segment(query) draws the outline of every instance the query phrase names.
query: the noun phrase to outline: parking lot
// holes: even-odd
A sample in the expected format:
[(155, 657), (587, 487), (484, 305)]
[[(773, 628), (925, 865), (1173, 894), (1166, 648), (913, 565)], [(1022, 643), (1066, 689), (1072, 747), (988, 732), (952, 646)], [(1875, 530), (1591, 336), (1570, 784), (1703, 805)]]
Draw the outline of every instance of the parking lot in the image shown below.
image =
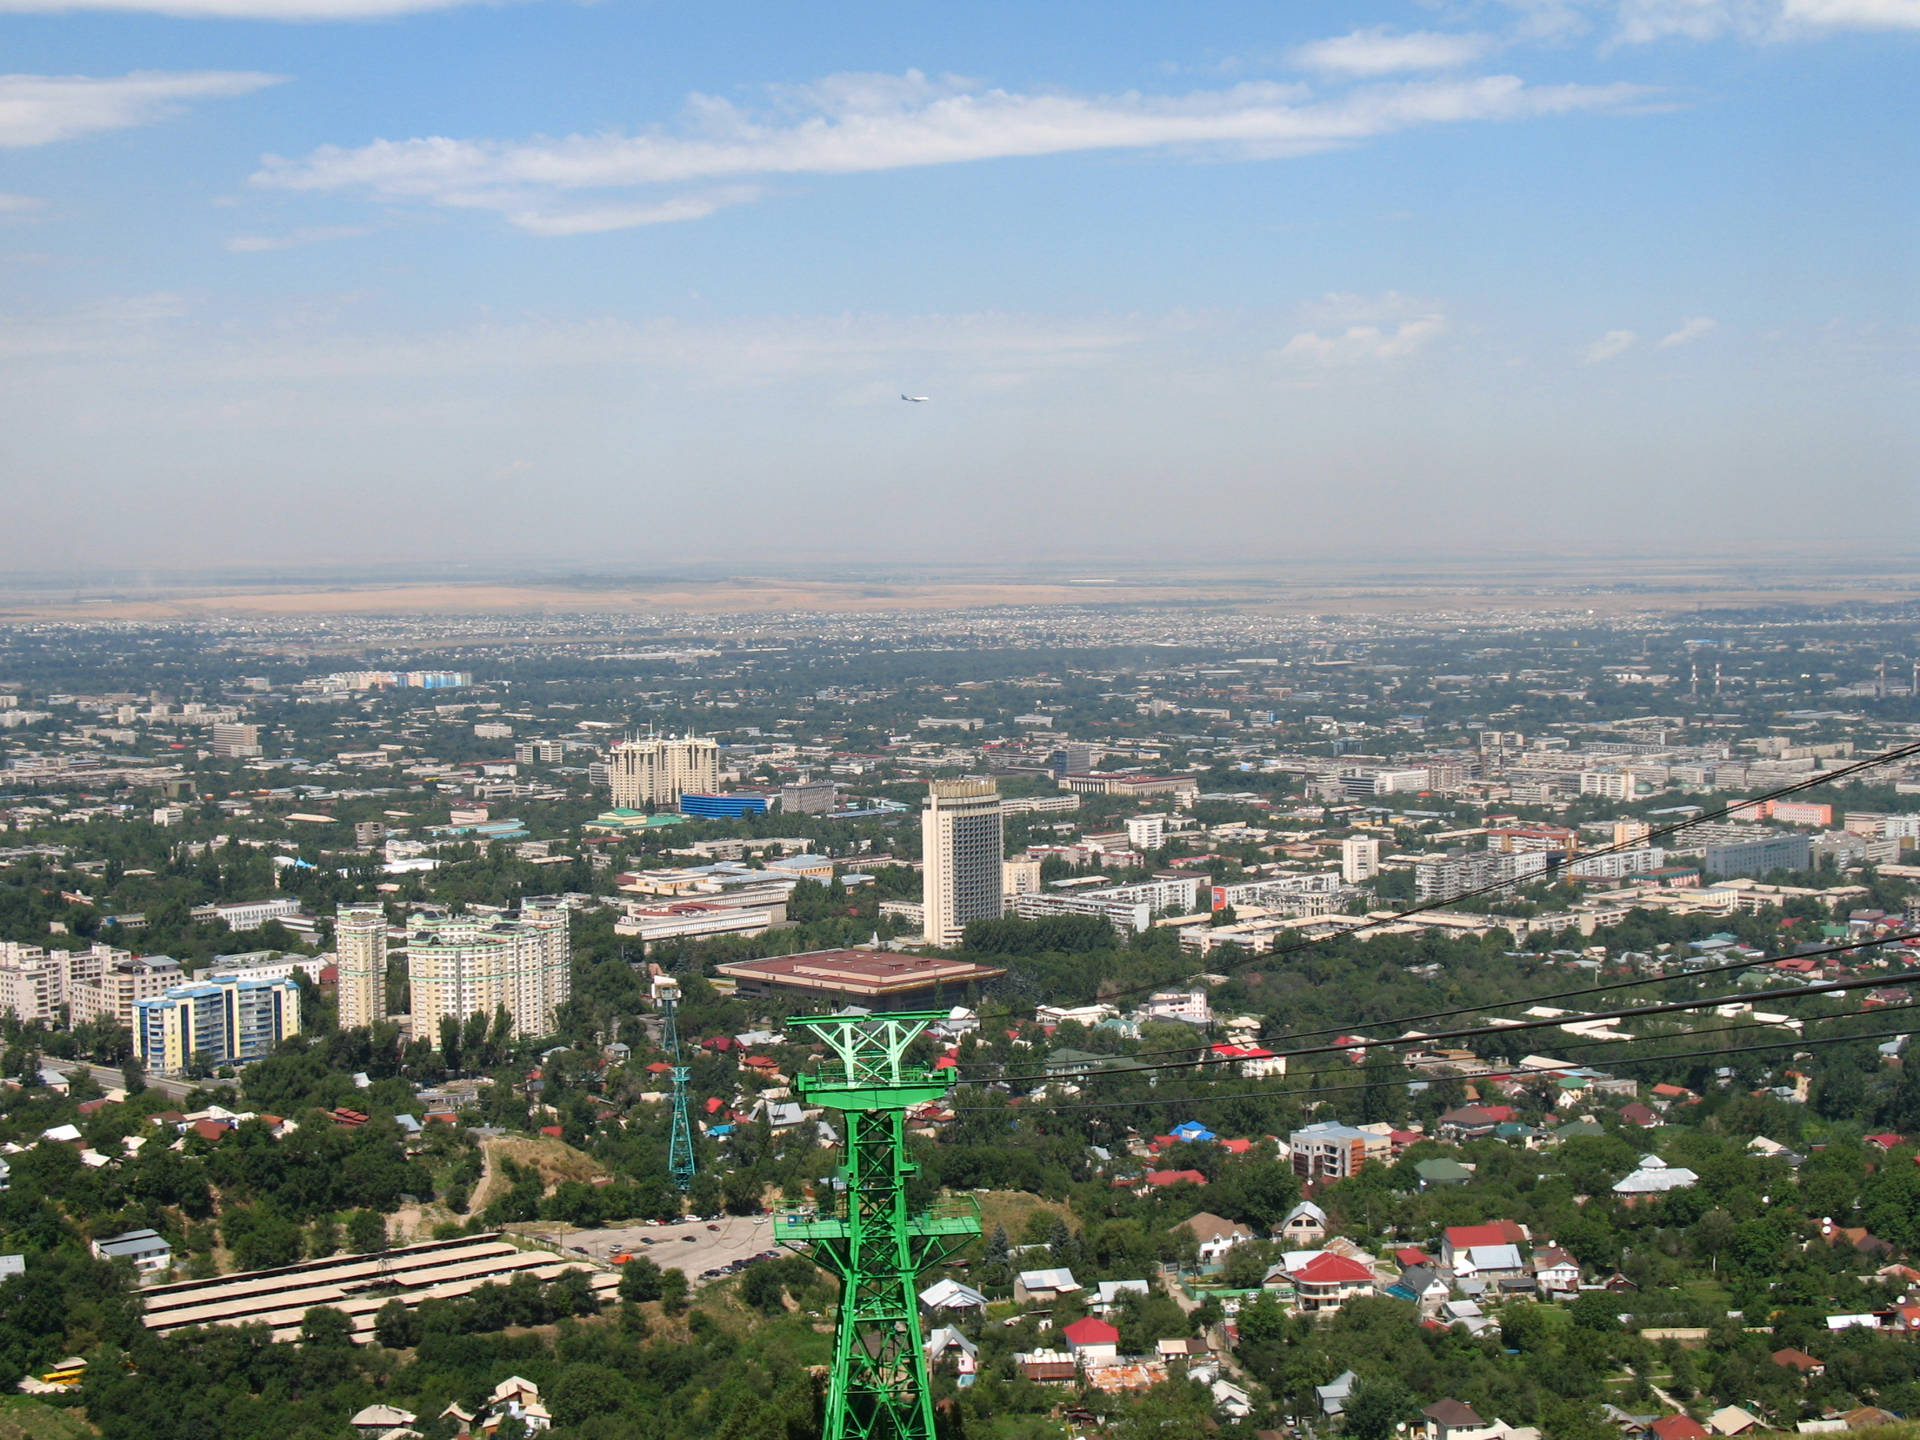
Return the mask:
[(592, 1259), (605, 1260), (622, 1251), (651, 1258), (660, 1268), (680, 1268), (696, 1289), (712, 1277), (706, 1274), (734, 1262), (747, 1260), (764, 1251), (775, 1249), (773, 1216), (755, 1216), (722, 1216), (710, 1222), (692, 1221), (656, 1226), (640, 1224), (573, 1231), (557, 1238), (568, 1250), (583, 1249)]

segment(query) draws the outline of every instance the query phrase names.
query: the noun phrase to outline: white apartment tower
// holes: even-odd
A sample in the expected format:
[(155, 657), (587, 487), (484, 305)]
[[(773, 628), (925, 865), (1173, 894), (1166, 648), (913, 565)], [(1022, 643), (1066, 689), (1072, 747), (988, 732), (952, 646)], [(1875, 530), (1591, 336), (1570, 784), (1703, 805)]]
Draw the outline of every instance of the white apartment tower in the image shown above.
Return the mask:
[(1001, 801), (995, 782), (988, 780), (932, 781), (922, 811), (924, 934), (929, 943), (941, 946), (958, 945), (966, 925), (973, 920), (997, 918), (1003, 913), (1003, 864), (1004, 846)]
[(1341, 870), (1343, 882), (1350, 885), (1362, 883), (1380, 872), (1380, 842), (1377, 838), (1365, 836), (1351, 836), (1341, 842)]
[(342, 1030), (369, 1027), (386, 1017), (385, 986), (388, 924), (383, 906), (341, 906), (335, 917), (336, 960), (338, 973), (339, 1026)]
[(517, 918), (415, 914), (409, 920), (408, 961), (413, 1035), (437, 1042), (441, 1018), (450, 1016), (462, 1022), (477, 1011), (490, 1017), (503, 1005), (512, 1018), (515, 1037), (546, 1036), (556, 1029), (556, 1011), (570, 996), (569, 913), (561, 900), (525, 898)]
[(628, 739), (616, 745), (607, 757), (612, 804), (617, 808), (649, 811), (675, 808), (682, 794), (713, 793), (719, 786), (718, 743), (710, 738), (689, 736), (677, 738), (652, 737)]

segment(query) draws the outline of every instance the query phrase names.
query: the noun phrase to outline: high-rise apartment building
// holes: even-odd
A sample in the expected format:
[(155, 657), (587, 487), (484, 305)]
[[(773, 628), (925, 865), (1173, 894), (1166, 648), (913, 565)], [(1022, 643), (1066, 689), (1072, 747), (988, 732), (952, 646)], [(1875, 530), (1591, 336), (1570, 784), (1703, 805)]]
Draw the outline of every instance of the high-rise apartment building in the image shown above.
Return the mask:
[(134, 957), (124, 951), (105, 963), (96, 979), (82, 980), (76, 976), (69, 984), (68, 999), (71, 1022), (77, 1025), (96, 1019), (112, 1019), (132, 1031), (135, 1023), (135, 1007), (139, 1001), (159, 995), (185, 978), (178, 961), (166, 956)]
[(213, 755), (220, 758), (258, 758), (262, 753), (259, 737), (260, 727), (252, 724), (216, 723), (211, 728), (211, 750)]
[(59, 954), (51, 956), (40, 946), (5, 942), (0, 944), (0, 1012), (10, 1013), (23, 1022), (54, 1023), (65, 998), (65, 973)]
[(929, 943), (946, 947), (958, 944), (966, 925), (974, 920), (997, 918), (1003, 913), (1003, 823), (999, 791), (992, 780), (969, 779), (932, 782), (921, 812), (925, 936)]
[(706, 737), (650, 737), (625, 740), (614, 747), (608, 757), (611, 798), (615, 808), (639, 810), (666, 810), (676, 807), (683, 793), (708, 794), (719, 788), (718, 743)]
[(266, 1056), (282, 1039), (300, 1032), (300, 987), (296, 980), (245, 979), (234, 976), (216, 976), (204, 982), (170, 987), (161, 994), (135, 1001), (132, 1029), (136, 1054), (150, 1073), (177, 1073), (196, 1063), (210, 1066), (243, 1064)]
[(1358, 884), (1379, 873), (1380, 842), (1377, 838), (1368, 836), (1353, 836), (1343, 839), (1341, 846), (1342, 881), (1347, 884)]
[(560, 900), (529, 897), (516, 918), (419, 913), (408, 922), (408, 965), (413, 1035), (437, 1042), (442, 1017), (463, 1021), (477, 1011), (490, 1017), (503, 1005), (512, 1019), (515, 1036), (544, 1036), (554, 1031), (556, 1010), (570, 997), (571, 957), (567, 908)]
[(386, 1017), (386, 996), (387, 918), (382, 906), (342, 906), (335, 915), (335, 934), (338, 981), (339, 1024), (343, 1030), (370, 1026)]

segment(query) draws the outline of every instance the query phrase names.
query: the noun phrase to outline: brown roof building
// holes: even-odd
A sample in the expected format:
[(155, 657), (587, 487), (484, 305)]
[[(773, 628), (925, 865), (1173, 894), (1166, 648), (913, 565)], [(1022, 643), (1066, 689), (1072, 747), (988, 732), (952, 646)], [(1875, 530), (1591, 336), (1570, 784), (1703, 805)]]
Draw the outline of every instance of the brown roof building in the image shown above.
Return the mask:
[(863, 949), (834, 949), (723, 964), (715, 967), (717, 974), (734, 979), (742, 996), (807, 995), (862, 1004), (953, 993), (1006, 974), (1004, 970), (947, 957), (918, 956)]

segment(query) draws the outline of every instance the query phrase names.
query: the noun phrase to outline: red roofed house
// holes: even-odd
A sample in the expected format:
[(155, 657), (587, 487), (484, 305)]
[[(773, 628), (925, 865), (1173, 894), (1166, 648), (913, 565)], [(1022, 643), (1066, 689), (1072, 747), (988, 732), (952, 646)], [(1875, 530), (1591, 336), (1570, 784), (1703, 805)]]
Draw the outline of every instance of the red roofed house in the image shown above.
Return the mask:
[(1773, 1352), (1771, 1359), (1774, 1364), (1793, 1370), (1804, 1376), (1817, 1377), (1824, 1375), (1826, 1367), (1823, 1362), (1803, 1351), (1791, 1348), (1787, 1348)]
[(1203, 1186), (1208, 1183), (1204, 1174), (1194, 1169), (1160, 1170), (1146, 1172), (1143, 1178), (1143, 1186), (1147, 1188), (1162, 1188), (1182, 1183)]
[(1119, 1335), (1117, 1328), (1098, 1317), (1088, 1316), (1064, 1328), (1062, 1332), (1070, 1351), (1082, 1365), (1117, 1359)]
[(645, 1067), (648, 1074), (655, 1076), (664, 1076), (670, 1074), (674, 1067), (670, 1063), (663, 1061), (656, 1061)]
[(1889, 1152), (1905, 1143), (1902, 1137), (1895, 1133), (1888, 1132), (1865, 1137), (1866, 1143), (1874, 1146), (1883, 1152)]
[(1211, 1055), (1215, 1061), (1227, 1063), (1237, 1062), (1234, 1067), (1242, 1078), (1268, 1078), (1284, 1076), (1287, 1071), (1287, 1059), (1261, 1046), (1244, 1046), (1228, 1043), (1217, 1043), (1211, 1047)]
[(1444, 1231), (1440, 1257), (1442, 1266), (1451, 1269), (1455, 1268), (1455, 1255), (1477, 1247), (1530, 1244), (1530, 1239), (1525, 1228), (1510, 1220), (1501, 1220), (1490, 1224), (1450, 1227)]
[(232, 1129), (225, 1122), (209, 1119), (202, 1119), (193, 1122), (189, 1127), (189, 1133), (209, 1141), (217, 1142), (224, 1139)]
[(1370, 1268), (1353, 1259), (1323, 1251), (1301, 1268), (1291, 1272), (1299, 1308), (1306, 1313), (1337, 1309), (1349, 1299), (1374, 1293), (1375, 1278)]
[(1622, 1107), (1618, 1114), (1623, 1122), (1642, 1128), (1651, 1128), (1659, 1124), (1659, 1120), (1654, 1111), (1641, 1102), (1635, 1101)]
[(1710, 1433), (1702, 1424), (1683, 1414), (1662, 1417), (1651, 1424), (1648, 1430), (1657, 1440), (1709, 1440)]
[(539, 1133), (544, 1136), (557, 1139), (562, 1138), (564, 1132), (562, 1126), (555, 1124), (540, 1127)]

